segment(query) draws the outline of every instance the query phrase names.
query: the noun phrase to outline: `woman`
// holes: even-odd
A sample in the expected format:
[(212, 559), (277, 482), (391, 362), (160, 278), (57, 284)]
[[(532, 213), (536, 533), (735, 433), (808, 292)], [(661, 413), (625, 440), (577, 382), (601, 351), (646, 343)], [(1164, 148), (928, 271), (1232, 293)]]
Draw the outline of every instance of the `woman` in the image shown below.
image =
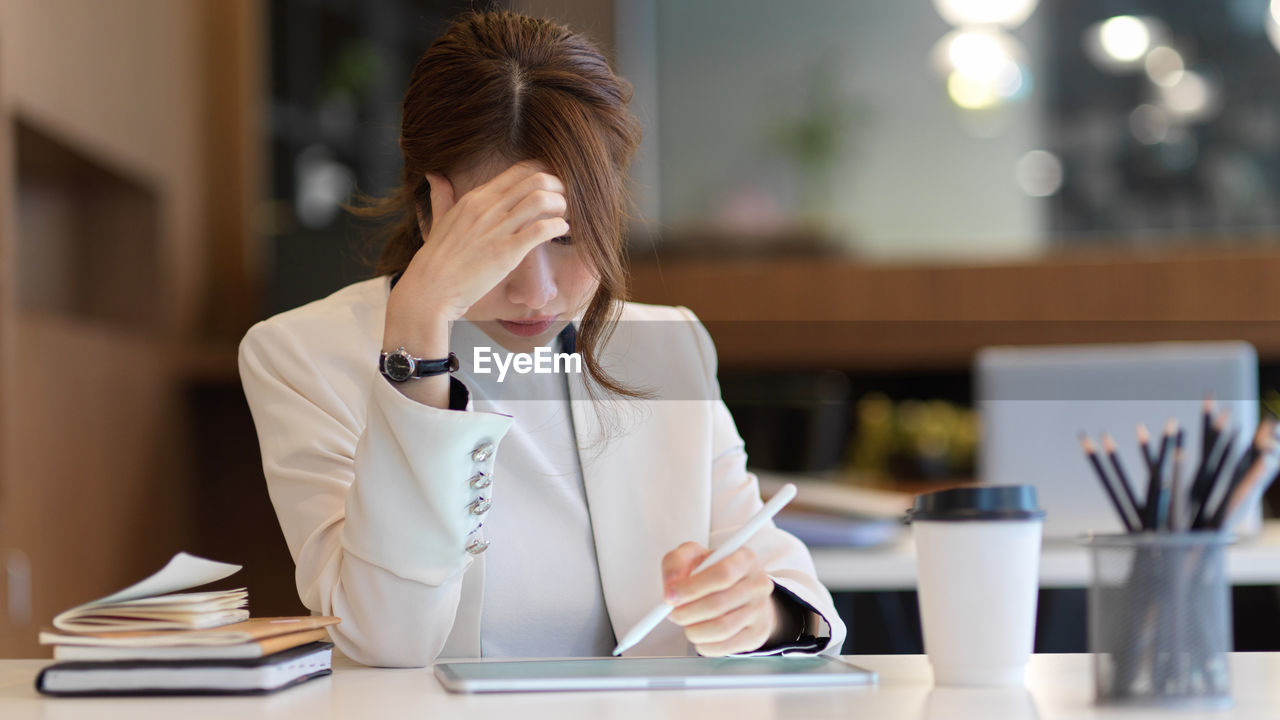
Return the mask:
[[(333, 639), (348, 656), (371, 665), (421, 667), (440, 657), (603, 655), (645, 613), (664, 600), (675, 606), (670, 618), (630, 652), (643, 655), (838, 652), (845, 632), (801, 542), (769, 525), (741, 550), (703, 572), (690, 574), (706, 555), (760, 508), (760, 496), (734, 425), (718, 394), (713, 344), (688, 310), (624, 303), (623, 218), (625, 168), (638, 142), (637, 123), (626, 107), (630, 90), (588, 41), (555, 24), (502, 11), (460, 16), (417, 62), (404, 102), (401, 143), (405, 166), (399, 191), (357, 212), (393, 220), (377, 277), (253, 326), (241, 344), (240, 373), (258, 431), (269, 490), (294, 560), (300, 598), (312, 611), (342, 617)], [(550, 351), (581, 362), (581, 371), (521, 372), (509, 354)], [(514, 372), (494, 373), (505, 353)]]

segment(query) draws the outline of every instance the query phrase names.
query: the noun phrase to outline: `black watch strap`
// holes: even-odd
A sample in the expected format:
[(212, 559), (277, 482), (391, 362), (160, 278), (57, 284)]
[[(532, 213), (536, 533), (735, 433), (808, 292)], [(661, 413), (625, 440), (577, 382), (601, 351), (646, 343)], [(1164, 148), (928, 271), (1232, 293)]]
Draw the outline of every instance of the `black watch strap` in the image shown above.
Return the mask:
[(457, 356), (451, 352), (446, 358), (433, 360), (416, 358), (403, 347), (394, 351), (381, 353), (379, 361), (379, 370), (384, 377), (394, 382), (403, 382), (414, 379), (455, 372), (459, 366)]

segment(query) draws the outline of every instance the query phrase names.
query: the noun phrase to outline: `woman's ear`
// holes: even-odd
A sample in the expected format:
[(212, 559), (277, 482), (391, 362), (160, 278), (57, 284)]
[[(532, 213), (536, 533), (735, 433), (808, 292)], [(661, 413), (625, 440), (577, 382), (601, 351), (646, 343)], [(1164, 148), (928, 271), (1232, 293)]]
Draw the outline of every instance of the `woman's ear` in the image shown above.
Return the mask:
[(454, 201), (452, 185), (445, 176), (433, 173), (424, 173), (426, 189), (420, 186), (413, 192), (414, 208), (421, 237), (424, 241), (429, 234), (430, 226), (424, 212), (424, 206), (430, 208), (432, 222), (441, 219), (452, 208)]
[[(453, 187), (449, 180), (443, 175), (432, 173), (425, 173), (425, 177), (429, 185), (430, 197), (430, 207), (433, 220), (442, 219), (455, 203)], [(421, 209), (419, 206), (418, 210), (420, 225), (423, 221)]]
[(421, 237), (425, 241), (429, 231), (429, 227), (425, 217), (422, 211), (422, 204), (415, 202), (414, 207), (417, 218), (418, 225)]

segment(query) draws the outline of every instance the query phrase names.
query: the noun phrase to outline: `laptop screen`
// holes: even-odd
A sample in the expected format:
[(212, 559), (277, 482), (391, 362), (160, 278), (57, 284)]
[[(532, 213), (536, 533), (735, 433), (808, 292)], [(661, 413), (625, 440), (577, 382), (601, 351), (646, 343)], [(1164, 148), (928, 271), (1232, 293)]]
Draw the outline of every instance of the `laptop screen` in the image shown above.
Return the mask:
[[(1200, 438), (1203, 399), (1210, 394), (1219, 408), (1230, 412), (1230, 430), (1237, 431), (1231, 466), (1253, 436), (1258, 420), (1258, 363), (1255, 348), (1243, 342), (1118, 344), (1114, 345), (985, 348), (975, 357), (974, 396), (983, 426), (977, 465), (979, 481), (992, 484), (1029, 484), (1035, 486), (1046, 513), (1045, 538), (1068, 539), (1090, 532), (1121, 532), (1123, 528), (1080, 448), (1081, 432), (1097, 439), (1103, 431), (1114, 436), (1120, 458), (1141, 500), (1148, 475), (1136, 437), (1136, 425), (1142, 422), (1156, 439), (1170, 417), (1185, 429), (1185, 456), (1190, 459), (1180, 476), (1189, 477), (1201, 453)], [(1241, 528), (1247, 533), (1257, 529), (1257, 518)]]

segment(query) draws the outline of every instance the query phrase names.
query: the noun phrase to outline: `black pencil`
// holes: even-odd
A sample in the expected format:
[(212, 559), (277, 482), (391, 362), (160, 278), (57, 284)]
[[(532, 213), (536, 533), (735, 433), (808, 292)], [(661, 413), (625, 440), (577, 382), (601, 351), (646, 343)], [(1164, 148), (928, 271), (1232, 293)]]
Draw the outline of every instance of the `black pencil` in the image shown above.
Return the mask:
[(1212, 460), (1210, 466), (1207, 470), (1203, 485), (1197, 494), (1193, 487), (1193, 507), (1189, 508), (1192, 518), (1190, 525), (1191, 529), (1201, 529), (1209, 515), (1210, 500), (1229, 461), (1239, 432), (1239, 428), (1232, 428), (1228, 434), (1220, 435), (1215, 454), (1216, 460)]
[(1149, 444), (1150, 440), (1150, 434), (1146, 427), (1143, 423), (1138, 423), (1136, 432), (1143, 458), (1148, 468), (1149, 472), (1155, 461)]
[(1194, 514), (1198, 509), (1202, 492), (1207, 481), (1207, 477), (1212, 467), (1212, 460), (1229, 414), (1224, 411), (1215, 418), (1211, 419), (1211, 415), (1213, 408), (1211, 396), (1205, 399), (1202, 422), (1202, 434), (1199, 461), (1195, 470), (1190, 488), (1187, 508), (1190, 514)]
[(1164, 473), (1165, 463), (1169, 456), (1170, 446), (1177, 431), (1177, 419), (1170, 418), (1167, 422), (1161, 439), (1160, 448), (1150, 474), (1145, 502), (1143, 526), (1148, 530), (1159, 530), (1159, 521), (1163, 519), (1162, 504), (1167, 503), (1167, 498), (1163, 497), (1164, 493)]
[(1214, 406), (1212, 394), (1208, 392), (1202, 404), (1201, 442), (1202, 456), (1207, 454), (1207, 449), (1213, 444), (1213, 432), (1212, 421)]
[(1131, 514), (1141, 525), (1141, 515), (1138, 502), (1127, 473), (1124, 468), (1118, 454), (1116, 445), (1112, 437), (1104, 432), (1101, 437), (1103, 447), (1115, 472), (1118, 483), (1123, 493), (1123, 498), (1126, 514)]
[(1213, 412), (1214, 406), (1211, 394), (1207, 394), (1202, 405), (1201, 430), (1201, 453), (1200, 462), (1197, 468), (1195, 477), (1198, 479), (1205, 470), (1209, 455), (1215, 441), (1215, 430), (1213, 420)]
[(1221, 468), (1222, 459), (1231, 449), (1230, 442), (1222, 442), (1230, 415), (1223, 409), (1212, 422), (1201, 446), (1201, 458), (1194, 474), (1187, 501), (1187, 516), (1188, 520), (1198, 517), (1204, 504), (1213, 489), (1217, 473)]
[(1185, 529), (1182, 523), (1182, 517), (1185, 513), (1184, 507), (1185, 503), (1182, 497), (1181, 469), (1184, 461), (1184, 431), (1179, 429), (1176, 436), (1172, 468), (1167, 480), (1167, 486), (1162, 489), (1157, 527), (1166, 527), (1171, 531), (1179, 531)]
[(1097, 454), (1096, 447), (1086, 434), (1082, 432), (1080, 437), (1081, 445), (1100, 482), (1127, 531), (1136, 532), (1139, 528), (1132, 522), (1121, 501)]

